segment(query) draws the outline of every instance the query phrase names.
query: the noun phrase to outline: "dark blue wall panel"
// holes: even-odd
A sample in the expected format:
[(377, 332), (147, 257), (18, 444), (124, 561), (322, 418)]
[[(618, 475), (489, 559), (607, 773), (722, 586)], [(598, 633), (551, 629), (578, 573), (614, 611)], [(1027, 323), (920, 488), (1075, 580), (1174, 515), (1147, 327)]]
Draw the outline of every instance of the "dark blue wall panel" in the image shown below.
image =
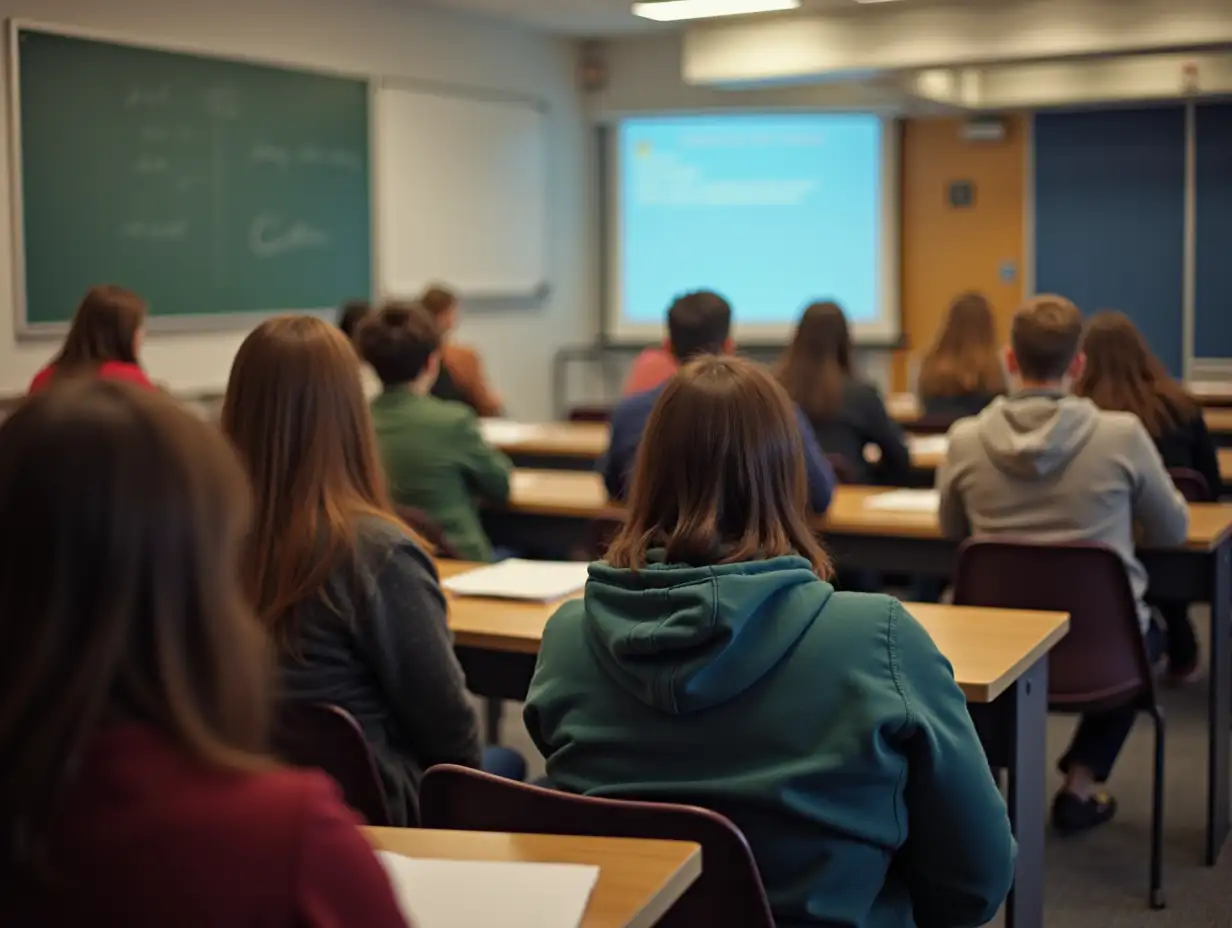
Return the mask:
[(1070, 298), (1088, 315), (1102, 308), (1120, 309), (1134, 320), (1163, 362), (1175, 373), (1181, 373), (1183, 350), (1182, 323), (1184, 238), (1185, 118), (1183, 106), (1161, 108), (1038, 114), (1034, 119), (1036, 292), (1057, 292)]
[(1195, 356), (1203, 358), (1232, 358), (1232, 104), (1203, 105), (1197, 108), (1196, 231)]

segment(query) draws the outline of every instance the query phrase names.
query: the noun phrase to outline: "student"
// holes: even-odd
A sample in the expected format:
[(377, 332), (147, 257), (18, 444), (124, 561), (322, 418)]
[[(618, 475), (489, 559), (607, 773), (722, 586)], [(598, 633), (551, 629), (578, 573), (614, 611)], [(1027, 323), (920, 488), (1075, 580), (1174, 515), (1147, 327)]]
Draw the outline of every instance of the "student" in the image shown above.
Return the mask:
[[(353, 300), (344, 304), (339, 316), (338, 327), (358, 350), (356, 342), (358, 331), (362, 323), (373, 315), (374, 309), (367, 300)], [(382, 385), (369, 365), (361, 364), (361, 381), (365, 399), (370, 401), (382, 392)]]
[(677, 372), (680, 365), (671, 349), (670, 338), (662, 344), (648, 347), (640, 352), (631, 364), (622, 387), (621, 396), (625, 397), (655, 389), (661, 386)]
[(384, 392), (371, 403), (380, 450), (395, 503), (424, 511), (439, 527), (453, 549), (465, 560), (491, 561), (493, 550), (480, 522), (476, 497), (503, 504), (509, 497), (512, 465), (507, 457), (484, 441), (473, 410), (460, 403), (438, 399), (429, 392), (441, 366), (440, 336), (431, 315), (415, 304), (390, 304), (360, 329), (360, 351), (384, 384)]
[(991, 307), (985, 297), (978, 293), (966, 293), (959, 296), (951, 306), (940, 332), (921, 363), (918, 385), (918, 391), (925, 417), (957, 419), (978, 414), (997, 396), (1005, 393), (1006, 385)]
[(270, 685), (265, 638), (241, 592), (236, 570), (251, 508), (246, 480), (234, 454), (217, 431), (165, 396), (130, 384), (78, 380), (58, 384), (23, 404), (0, 428), (0, 674), (0, 924), (54, 927), (84, 924), (208, 928), (222, 925), (403, 926), (389, 883), (333, 785), (321, 773), (281, 769), (268, 758), (267, 728)]
[(731, 818), (749, 840), (779, 925), (975, 926), (989, 921), (1009, 891), (1015, 848), (1005, 809), (949, 664), (920, 625), (892, 597), (836, 592), (827, 581), (831, 566), (808, 525), (800, 427), (789, 398), (770, 374), (744, 359), (707, 357), (688, 363), (657, 398), (638, 456), (627, 521), (602, 562), (591, 566), (584, 599), (564, 604), (547, 623), (524, 714), (528, 731), (544, 755), (552, 785), (571, 793), (705, 805)]
[[(672, 351), (680, 364), (706, 354), (729, 354), (735, 349), (730, 334), (732, 310), (726, 300), (714, 292), (698, 291), (677, 298), (668, 312), (668, 324)], [(657, 388), (623, 399), (612, 412), (610, 446), (598, 464), (610, 497), (614, 500), (624, 500), (628, 481), (647, 420), (665, 384)], [(809, 502), (816, 513), (824, 513), (829, 505), (835, 482), (833, 471), (818, 446), (812, 429), (802, 415), (797, 412), (802, 434), (809, 491)]]
[(313, 317), (281, 317), (264, 322), (245, 339), (234, 361), (222, 414), (222, 428), (239, 452), (255, 489), (255, 521), (242, 562), (244, 587), (259, 616), (280, 648), (283, 696), (298, 701), (339, 705), (357, 719), (373, 750), (396, 825), (416, 822), (418, 785), (423, 771), (435, 763), (481, 764), (478, 728), (446, 623), (446, 609), (435, 566), (411, 532), (393, 515), (376, 453), (370, 415), (362, 399), (357, 356), (340, 331)]
[(439, 373), (431, 389), (431, 394), (439, 399), (460, 402), (472, 408), (480, 417), (494, 417), (502, 414), (503, 401), (488, 382), (481, 358), (475, 349), (452, 342), (450, 337), (456, 328), (459, 314), (459, 301), (457, 295), (441, 286), (432, 286), (420, 298), (421, 305), (429, 312), (437, 327), (440, 343), (440, 358)]
[[(1181, 544), (1187, 535), (1188, 512), (1143, 424), (1131, 413), (1101, 411), (1091, 400), (1068, 395), (1068, 387), (1082, 377), (1085, 358), (1079, 351), (1083, 325), (1078, 309), (1062, 296), (1042, 295), (1028, 302), (1014, 317), (1006, 367), (1015, 382), (1013, 395), (996, 399), (978, 417), (961, 420), (951, 429), (948, 456), (937, 476), (942, 531), (950, 538), (1022, 538), (1050, 543), (1100, 542), (1114, 549), (1125, 563), (1149, 648), (1158, 649), (1150, 612), (1143, 599), (1148, 577), (1135, 555), (1135, 522), (1143, 544), (1165, 546)], [(1066, 779), (1053, 804), (1053, 824), (1062, 833), (1076, 833), (1106, 822), (1116, 813), (1116, 800), (1102, 790), (1136, 718), (1133, 707), (1084, 715), (1059, 766)]]
[(144, 301), (134, 293), (119, 287), (107, 285), (91, 288), (78, 308), (62, 348), (50, 363), (36, 374), (28, 391), (33, 394), (45, 388), (57, 377), (82, 374), (110, 379), (134, 382), (147, 387), (153, 387), (139, 364), (138, 359), (143, 339), (147, 307)]
[[(1119, 312), (1099, 312), (1089, 322), (1083, 342), (1086, 364), (1074, 392), (1091, 400), (1101, 409), (1133, 413), (1141, 421), (1157, 447), (1167, 468), (1188, 468), (1204, 476), (1215, 499), (1222, 482), (1216, 449), (1207, 429), (1200, 405), (1169, 375), (1130, 320)], [(1159, 605), (1166, 624), (1169, 674), (1175, 683), (1192, 680), (1199, 671), (1199, 656), (1196, 636), (1188, 615), (1188, 604), (1172, 602)]]
[(901, 485), (908, 483), (911, 461), (902, 430), (889, 416), (877, 388), (856, 377), (852, 362), (853, 351), (847, 321), (840, 307), (831, 301), (809, 305), (801, 318), (794, 339), (777, 365), (777, 376), (812, 425), (818, 442), (828, 454), (841, 457), (853, 478), (860, 483), (873, 483), (873, 470), (864, 459), (864, 448), (874, 444), (881, 452), (876, 475), (888, 484)]

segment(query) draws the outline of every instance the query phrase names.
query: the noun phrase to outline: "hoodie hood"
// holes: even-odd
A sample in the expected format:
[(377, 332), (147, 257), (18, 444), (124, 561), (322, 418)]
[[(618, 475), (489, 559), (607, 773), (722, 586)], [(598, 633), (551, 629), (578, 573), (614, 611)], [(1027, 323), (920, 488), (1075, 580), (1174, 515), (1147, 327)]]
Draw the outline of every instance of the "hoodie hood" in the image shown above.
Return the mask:
[(737, 697), (773, 669), (815, 621), (834, 590), (815, 576), (808, 561), (796, 555), (761, 561), (703, 567), (653, 562), (636, 571), (595, 564), (590, 567), (584, 602), (585, 637), (605, 670), (620, 686), (643, 703), (666, 713), (681, 715), (706, 709)]
[(1021, 479), (1040, 479), (1049, 477), (1066, 467), (1092, 437), (1099, 420), (1099, 410), (1090, 400), (1071, 396), (1058, 391), (1026, 391), (1007, 398), (998, 398), (978, 417), (978, 433), (983, 447), (991, 461), (1002, 472)]

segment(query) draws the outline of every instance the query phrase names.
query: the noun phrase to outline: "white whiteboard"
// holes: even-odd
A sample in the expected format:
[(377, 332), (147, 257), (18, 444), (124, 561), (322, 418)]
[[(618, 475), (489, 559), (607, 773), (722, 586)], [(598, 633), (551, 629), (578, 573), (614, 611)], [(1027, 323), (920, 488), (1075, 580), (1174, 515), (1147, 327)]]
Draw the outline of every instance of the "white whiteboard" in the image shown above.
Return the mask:
[(377, 214), (380, 283), (384, 296), (414, 296), (430, 283), (439, 282), (470, 298), (496, 298), (535, 295), (549, 284), (547, 268), (548, 216), (546, 113), (535, 102), (483, 99), (386, 84), (378, 90), (376, 134)]

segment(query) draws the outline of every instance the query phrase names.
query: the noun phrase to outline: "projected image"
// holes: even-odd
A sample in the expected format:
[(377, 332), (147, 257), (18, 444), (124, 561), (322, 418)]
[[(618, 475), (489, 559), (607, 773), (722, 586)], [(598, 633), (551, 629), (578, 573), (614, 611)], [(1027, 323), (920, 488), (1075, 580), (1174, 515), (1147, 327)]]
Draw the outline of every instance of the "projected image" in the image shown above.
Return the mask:
[(880, 118), (865, 113), (701, 116), (628, 120), (618, 127), (618, 193), (619, 301), (616, 331), (661, 324), (664, 311), (675, 295), (700, 288), (715, 289), (733, 302), (738, 328), (790, 327), (807, 301), (825, 297), (840, 301), (853, 323), (876, 322), (881, 312), (883, 131)]

